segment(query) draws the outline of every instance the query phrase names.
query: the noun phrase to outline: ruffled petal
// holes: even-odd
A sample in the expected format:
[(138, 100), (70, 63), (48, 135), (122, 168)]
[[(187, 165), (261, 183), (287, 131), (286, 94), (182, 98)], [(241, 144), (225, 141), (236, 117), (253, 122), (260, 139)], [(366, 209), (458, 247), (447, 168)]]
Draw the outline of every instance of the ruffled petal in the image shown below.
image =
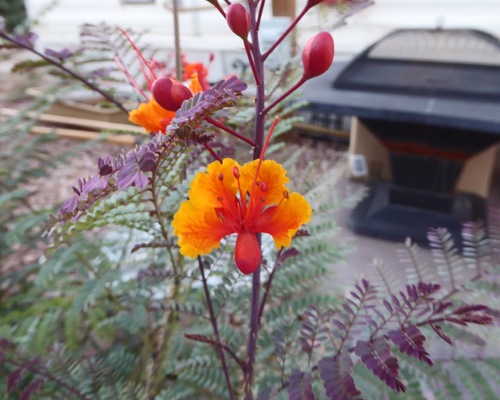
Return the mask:
[(186, 256), (193, 258), (199, 255), (204, 255), (213, 249), (218, 247), (222, 238), (230, 234), (235, 233), (235, 230), (228, 224), (218, 218), (214, 209), (206, 208), (196, 208), (191, 201), (184, 201), (181, 205), (173, 220), (172, 225), (174, 229), (174, 234), (179, 237), (178, 244), (180, 248), (180, 253)]
[(157, 133), (160, 132), (165, 133), (166, 126), (170, 123), (171, 119), (175, 117), (175, 113), (166, 110), (159, 106), (155, 100), (153, 98), (147, 103), (141, 103), (138, 109), (130, 111), (129, 116), (130, 121), (145, 128), (147, 132), (153, 132)]
[[(253, 196), (261, 202), (262, 198), (266, 201), (262, 202), (266, 205), (278, 204), (283, 197), (283, 192), (289, 190), (285, 188), (285, 184), (290, 181), (286, 176), (286, 170), (279, 164), (272, 160), (264, 160), (261, 165), (257, 182), (264, 183), (264, 186), (256, 186)], [(240, 182), (244, 193), (251, 191), (259, 160), (255, 160), (250, 163), (245, 164), (241, 170), (241, 177)], [(261, 189), (265, 187), (265, 191)]]
[(276, 247), (280, 250), (282, 246), (288, 247), (293, 236), (302, 225), (309, 222), (312, 211), (310, 206), (306, 199), (301, 195), (297, 193), (291, 193), (288, 198), (283, 201), (277, 208), (272, 210), (274, 214), (270, 219), (268, 213), (265, 212), (262, 214), (263, 218), (256, 221), (252, 228), (256, 232), (268, 233), (273, 236)]
[(199, 92), (203, 91), (203, 89), (200, 82), (198, 77), (198, 73), (192, 73), (190, 80), (190, 83), (189, 88), (193, 94), (194, 95), (198, 93)]
[[(207, 172), (201, 172), (196, 175), (190, 186), (189, 197), (195, 206), (199, 208), (214, 208), (221, 207), (221, 203), (220, 199), (223, 199), (222, 206), (228, 210), (234, 210), (234, 205), (233, 201), (238, 189), (236, 180), (233, 173), (233, 167), (238, 165), (237, 161), (227, 158), (223, 160), (222, 164), (218, 161), (213, 162), (207, 166)], [(220, 179), (221, 175), (222, 181)]]

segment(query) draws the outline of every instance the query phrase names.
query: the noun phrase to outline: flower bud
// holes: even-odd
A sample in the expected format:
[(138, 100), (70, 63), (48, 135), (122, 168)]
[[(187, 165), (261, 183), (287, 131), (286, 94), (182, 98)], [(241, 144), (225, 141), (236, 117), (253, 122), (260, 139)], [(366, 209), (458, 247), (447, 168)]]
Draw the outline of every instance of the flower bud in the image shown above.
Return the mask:
[(226, 14), (226, 18), (228, 25), (233, 32), (244, 40), (246, 39), (250, 30), (250, 16), (247, 10), (242, 4), (238, 3), (232, 3), (228, 8)]
[(302, 54), (302, 59), (304, 71), (304, 78), (309, 79), (320, 75), (327, 71), (332, 64), (334, 53), (334, 43), (331, 34), (327, 32), (321, 32), (309, 39), (304, 48)]
[(175, 112), (180, 108), (183, 102), (193, 96), (190, 90), (180, 82), (167, 78), (160, 78), (155, 80), (152, 86), (151, 91), (154, 98), (159, 105), (166, 110)]
[(245, 231), (238, 234), (235, 249), (235, 261), (238, 268), (243, 274), (250, 274), (254, 272), (260, 264), (261, 256), (260, 247), (254, 232)]

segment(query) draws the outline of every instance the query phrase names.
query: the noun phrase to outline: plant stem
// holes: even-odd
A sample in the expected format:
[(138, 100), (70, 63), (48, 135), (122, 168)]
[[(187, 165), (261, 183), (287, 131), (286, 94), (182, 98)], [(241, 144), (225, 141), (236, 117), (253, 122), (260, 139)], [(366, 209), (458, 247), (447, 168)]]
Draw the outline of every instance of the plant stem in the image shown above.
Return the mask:
[(223, 347), (221, 344), (220, 337), (218, 329), (217, 321), (215, 315), (206, 278), (202, 261), (200, 256), (198, 256), (198, 262), (201, 275), (207, 303), (207, 306), (209, 310), (211, 323), (212, 325), (216, 340), (218, 343), (217, 347), (219, 353), (219, 357), (221, 361), (222, 367), (224, 373), (229, 396), (230, 400), (234, 399), (228, 370)]
[(248, 41), (245, 38), (244, 43), (245, 49), (254, 77), (257, 86), (260, 86), (261, 84), (259, 77), (259, 76), (256, 71), (255, 65), (251, 52), (251, 46)]
[(85, 85), (92, 90), (102, 95), (105, 99), (114, 104), (121, 110), (127, 114), (130, 112), (118, 101), (114, 98), (83, 77), (74, 72), (70, 70), (60, 63), (48, 57), (29, 46), (19, 42), (0, 31), (0, 37), (25, 49), (35, 54), (39, 57), (49, 62), (53, 65), (84, 84)]
[(274, 267), (270, 275), (266, 284), (264, 293), (260, 306), (258, 316), (258, 321), (260, 327), (261, 320), (266, 302), (267, 302), (268, 295), (270, 290), (275, 273), (281, 264), (280, 257), (282, 250), (279, 250), (279, 251), (276, 258), (276, 262)]
[(255, 142), (252, 140), (248, 138), (233, 130), (219, 122), (215, 120), (210, 117), (206, 116), (204, 119), (208, 122), (217, 127), (244, 141), (252, 146), (255, 146)]
[(293, 92), (299, 88), (307, 79), (305, 79), (303, 75), (302, 78), (291, 88), (263, 110), (263, 114), (266, 114), (274, 107), (287, 97)]
[[(255, 114), (254, 139), (255, 145), (253, 155), (254, 160), (260, 158), (263, 146), (264, 134), (264, 115), (263, 111), (265, 106), (264, 64), (264, 60), (260, 51), (259, 37), (256, 16), (257, 2), (249, 1), (249, 12), (251, 20), (251, 35), (252, 45), (251, 50), (255, 67), (255, 73), (261, 83), (256, 89)], [(253, 395), (252, 388), (254, 373), (254, 368), (256, 348), (259, 325), (259, 321), (258, 317), (259, 311), (260, 283), (261, 266), (259, 265), (252, 276), (252, 285), (251, 304), (249, 330), (245, 363), (244, 384), (244, 400), (253, 400)], [(260, 248), (261, 242), (261, 234), (257, 233), (257, 238)]]
[(292, 23), (285, 31), (281, 36), (271, 47), (271, 48), (266, 51), (263, 56), (263, 60), (266, 60), (267, 58), (276, 48), (286, 37), (293, 29), (297, 24), (300, 20), (306, 13), (309, 9), (308, 7), (305, 7), (302, 11), (295, 19)]
[(222, 162), (221, 158), (218, 155), (208, 143), (204, 142), (203, 144), (204, 146), (211, 154), (217, 161)]

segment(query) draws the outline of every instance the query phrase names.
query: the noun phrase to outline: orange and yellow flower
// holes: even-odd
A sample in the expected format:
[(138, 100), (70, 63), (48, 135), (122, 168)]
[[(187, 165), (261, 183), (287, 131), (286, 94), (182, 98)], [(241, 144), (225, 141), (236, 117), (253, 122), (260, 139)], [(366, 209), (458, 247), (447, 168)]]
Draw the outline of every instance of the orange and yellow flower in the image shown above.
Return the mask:
[[(147, 102), (141, 103), (138, 108), (129, 112), (129, 120), (132, 122), (145, 128), (147, 132), (159, 133), (157, 132), (165, 133), (167, 127), (175, 116), (175, 112), (166, 110), (157, 103), (153, 97)], [(198, 78), (198, 73), (193, 73), (190, 80), (189, 88), (193, 95), (203, 90)]]
[(138, 108), (129, 112), (129, 120), (132, 122), (145, 128), (148, 133), (150, 132), (159, 133), (157, 132), (165, 133), (167, 127), (175, 116), (175, 112), (165, 110), (151, 97), (148, 103), (141, 103)]
[(190, 185), (189, 200), (182, 203), (173, 220), (174, 233), (180, 238), (178, 242), (182, 254), (193, 258), (199, 255), (203, 255), (218, 247), (222, 238), (233, 233), (237, 234), (235, 260), (238, 267), (245, 275), (254, 272), (260, 262), (261, 255), (256, 236), (257, 232), (270, 234), (273, 238), (276, 246), (279, 250), (284, 246), (289, 246), (292, 238), (302, 224), (310, 221), (311, 209), (306, 199), (298, 193), (290, 193), (285, 185), (289, 180), (286, 176), (286, 172), (281, 165), (271, 160), (255, 160), (242, 166), (232, 159), (226, 158), (222, 163), (217, 161), (207, 165), (207, 171), (198, 173)]

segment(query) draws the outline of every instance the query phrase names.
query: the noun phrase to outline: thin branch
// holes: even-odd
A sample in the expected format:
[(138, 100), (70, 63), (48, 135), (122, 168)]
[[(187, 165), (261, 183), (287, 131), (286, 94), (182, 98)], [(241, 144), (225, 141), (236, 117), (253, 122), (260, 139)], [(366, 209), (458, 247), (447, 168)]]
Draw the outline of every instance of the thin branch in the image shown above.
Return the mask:
[(306, 82), (306, 80), (303, 75), (300, 80), (291, 88), (272, 103), (263, 110), (263, 114), (266, 114), (274, 107), (296, 90), (305, 82)]
[(257, 86), (261, 86), (261, 83), (258, 75), (256, 71), (255, 63), (254, 62), (253, 57), (250, 51), (251, 49), (250, 43), (245, 38), (244, 42), (245, 50), (247, 54), (247, 57), (249, 61), (252, 71)]
[(221, 159), (213, 149), (208, 143), (204, 142), (203, 144), (204, 146), (211, 154), (216, 160), (222, 163), (222, 161)]
[(279, 251), (276, 258), (276, 262), (274, 267), (266, 283), (266, 285), (263, 297), (261, 301), (261, 302), (258, 315), (258, 321), (259, 325), (260, 325), (265, 305), (267, 301), (267, 300), (275, 273), (281, 264), (280, 257), (282, 250), (279, 250)]
[(204, 119), (208, 122), (217, 127), (244, 141), (252, 146), (255, 146), (255, 142), (252, 140), (246, 137), (226, 126), (210, 117), (206, 116)]
[(33, 48), (27, 45), (17, 41), (4, 33), (0, 31), (0, 37), (17, 45), (18, 46), (30, 51), (46, 61), (50, 62), (51, 64), (78, 80), (84, 84), (93, 91), (97, 92), (102, 95), (105, 99), (114, 104), (120, 109), (127, 114), (130, 112), (117, 100), (80, 75), (70, 70), (63, 65), (39, 52)]
[(256, 26), (257, 28), (258, 31), (260, 27), (260, 24), (262, 16), (265, 3), (265, 0), (261, 0), (261, 5), (259, 11), (259, 13)]
[(268, 57), (276, 48), (286, 37), (289, 34), (310, 8), (306, 6), (301, 12), (295, 19), (292, 23), (285, 31), (277, 41), (265, 52), (263, 56), (263, 60), (265, 61)]
[(202, 261), (200, 256), (198, 256), (198, 262), (201, 275), (203, 281), (203, 285), (208, 308), (210, 314), (210, 318), (215, 336), (218, 343), (217, 347), (219, 352), (219, 357), (221, 361), (222, 367), (224, 373), (229, 396), (229, 400), (234, 400), (232, 388), (226, 361), (223, 347), (221, 343), (218, 329), (217, 320), (216, 320), (206, 278)]

